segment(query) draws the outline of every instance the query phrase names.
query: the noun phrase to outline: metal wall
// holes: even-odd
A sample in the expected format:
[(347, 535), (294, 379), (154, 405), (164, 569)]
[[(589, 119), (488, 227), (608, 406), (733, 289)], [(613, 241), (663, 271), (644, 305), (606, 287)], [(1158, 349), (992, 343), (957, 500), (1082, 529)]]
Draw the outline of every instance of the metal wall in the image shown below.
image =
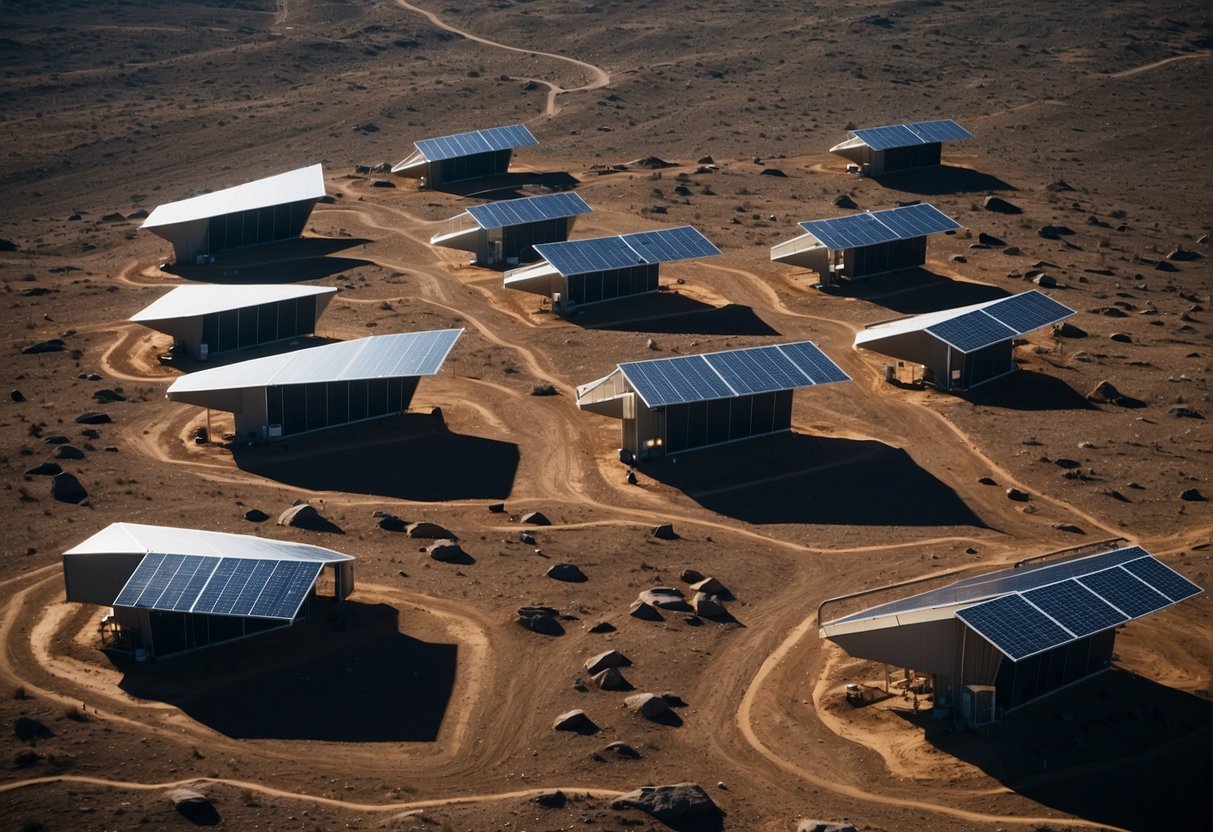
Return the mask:
[[(320, 298), (327, 302), (329, 296), (321, 295), (296, 298), (204, 315), (201, 319), (200, 343), (207, 343), (209, 355), (223, 353), (313, 334), (319, 312), (317, 305)], [(187, 354), (198, 355), (198, 341), (184, 343)]]
[(919, 168), (939, 165), (941, 161), (941, 143), (937, 142), (878, 151), (872, 150), (867, 173), (872, 176)]
[(565, 289), (561, 299), (565, 309), (611, 300), (618, 298), (654, 292), (659, 289), (658, 264), (647, 264), (642, 266), (570, 276), (564, 279)]
[(118, 553), (114, 554), (65, 554), (62, 558), (67, 601), (71, 601), (110, 606), (144, 557), (145, 553)]
[[(294, 238), (300, 236), (317, 200), (309, 199), (296, 202), (228, 214), (209, 218), (207, 228), (207, 239), (204, 251), (195, 253), (215, 254), (227, 250)], [(182, 259), (182, 252), (178, 251), (178, 259)]]
[(493, 151), (431, 162), (429, 166), (428, 185), (432, 187), (447, 183), (508, 173), (512, 150)]

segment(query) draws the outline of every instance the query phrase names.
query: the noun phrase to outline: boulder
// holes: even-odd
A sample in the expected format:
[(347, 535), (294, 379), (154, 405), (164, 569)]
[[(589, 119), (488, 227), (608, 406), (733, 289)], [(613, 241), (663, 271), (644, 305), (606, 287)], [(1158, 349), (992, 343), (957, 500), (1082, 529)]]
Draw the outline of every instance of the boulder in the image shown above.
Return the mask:
[(598, 654), (586, 660), (584, 667), (591, 676), (595, 675), (608, 668), (632, 666), (632, 662), (626, 655), (615, 649), (611, 649)]
[(502, 502), (488, 504), (487, 508), (490, 513), (504, 513), (506, 509), (505, 504)]
[(978, 484), (989, 485), (997, 485), (997, 482), (992, 478), (988, 476), (983, 476), (978, 479)]
[(786, 178), (787, 174), (780, 169), (776, 168), (766, 168), (761, 171), (760, 175), (782, 178)]
[(1167, 259), (1175, 261), (1191, 261), (1200, 259), (1204, 256), (1199, 252), (1185, 249), (1181, 246), (1178, 246), (1167, 254)]
[(126, 397), (118, 391), (106, 388), (98, 390), (93, 393), (93, 398), (100, 403), (110, 403), (126, 401)]
[(1129, 334), (1117, 332), (1109, 335), (1109, 340), (1120, 343), (1132, 343), (1132, 338)]
[(112, 423), (112, 419), (108, 414), (101, 412), (94, 412), (90, 411), (77, 416), (74, 421), (80, 424), (91, 424), (91, 425)]
[(1050, 274), (1042, 272), (1034, 277), (1031, 282), (1042, 288), (1055, 288), (1059, 285), (1057, 280)]
[(434, 560), (445, 563), (468, 563), (472, 560), (456, 541), (448, 539), (439, 539), (425, 549), (426, 553)]
[(407, 536), (411, 538), (438, 539), (457, 540), (457, 536), (438, 524), (426, 521), (420, 521), (408, 525), (407, 530)]
[(1053, 192), (1072, 192), (1076, 190), (1075, 188), (1068, 184), (1065, 180), (1058, 179), (1052, 181), (1046, 186), (1046, 190)]
[(619, 759), (640, 759), (641, 755), (635, 748), (628, 744), (620, 741), (615, 741), (605, 746), (601, 752), (598, 752), (599, 757), (604, 760), (612, 758)]
[(710, 595), (731, 596), (731, 594), (723, 584), (719, 580), (714, 577), (706, 577), (692, 583), (690, 588), (696, 592)]
[(537, 511), (533, 511), (523, 515), (520, 520), (520, 522), (532, 525), (541, 526), (547, 526), (551, 525), (551, 521), (541, 512)]
[(575, 732), (581, 734), (592, 734), (598, 732), (598, 728), (582, 709), (574, 709), (559, 715), (554, 721), (553, 726), (554, 730)]
[(64, 351), (66, 348), (66, 343), (61, 339), (56, 338), (34, 343), (26, 347), (22, 351), (23, 354), (38, 354)]
[(836, 822), (824, 821), (812, 819), (803, 819), (798, 823), (797, 832), (857, 832), (856, 827), (846, 821)]
[(1171, 261), (1165, 260), (1159, 260), (1154, 265), (1154, 269), (1159, 271), (1171, 273), (1178, 272), (1179, 270)]
[(858, 208), (857, 203), (849, 196), (845, 194), (836, 197), (833, 201), (834, 206), (844, 209), (852, 210)]
[(616, 627), (608, 622), (604, 621), (600, 621), (589, 627), (587, 632), (598, 634), (613, 632), (616, 630)]
[(633, 687), (626, 679), (618, 667), (608, 667), (603, 670), (595, 674), (591, 677), (595, 684), (602, 690), (615, 691), (620, 691), (631, 690)]
[(682, 591), (674, 587), (656, 587), (642, 591), (637, 600), (658, 608), (679, 611), (690, 611), (690, 607)]
[(1007, 498), (1013, 501), (1024, 502), (1028, 501), (1030, 498), (1029, 494), (1017, 488), (1012, 487), (1006, 490), (1006, 494)]
[(565, 631), (558, 619), (558, 612), (553, 608), (542, 606), (525, 606), (518, 609), (518, 621), (520, 625), (529, 630), (543, 635), (556, 636), (563, 635)]
[(1202, 413), (1190, 407), (1178, 405), (1170, 408), (1168, 414), (1175, 417), (1183, 418), (1205, 419)]
[(994, 247), (1003, 247), (1007, 244), (1003, 240), (987, 233), (983, 232), (979, 232), (978, 238), (978, 242), (983, 245)]
[(566, 582), (573, 582), (578, 583), (587, 581), (588, 579), (584, 572), (576, 565), (568, 563), (556, 563), (546, 571), (546, 575), (551, 578)]
[(684, 583), (693, 584), (698, 582), (704, 580), (705, 576), (697, 570), (687, 568), (681, 572), (680, 578)]
[(692, 603), (696, 614), (708, 618), (719, 618), (727, 615), (727, 611), (718, 595), (712, 595), (701, 592), (697, 592), (694, 597)]
[(1055, 337), (1074, 338), (1083, 338), (1087, 337), (1088, 333), (1072, 323), (1064, 322), (1053, 326), (1052, 333)]
[(1037, 232), (1040, 237), (1051, 240), (1059, 240), (1064, 236), (1069, 236), (1075, 233), (1073, 230), (1066, 226), (1049, 224), (1041, 227)]
[(676, 166), (675, 163), (669, 162), (654, 156), (649, 156), (640, 158), (627, 163), (628, 167), (634, 167), (650, 169), (659, 169), (672, 167)]
[(10, 397), (13, 402), (18, 403), (24, 402), (26, 400), (24, 394), (18, 389), (14, 388), (10, 390)]
[(278, 525), (288, 526), (311, 531), (343, 533), (341, 529), (325, 517), (313, 506), (305, 502), (292, 506), (281, 513), (277, 521)]
[(61, 445), (69, 443), (71, 439), (67, 436), (62, 434), (53, 434), (42, 437), (41, 441), (45, 444), (56, 445)]
[(384, 530), (392, 532), (404, 532), (407, 525), (405, 521), (397, 515), (391, 514), (386, 514), (378, 520), (377, 526)]
[(567, 802), (567, 798), (563, 791), (558, 789), (552, 791), (544, 792), (532, 798), (532, 802), (545, 808), (558, 809), (562, 808)]
[(78, 504), (87, 499), (88, 495), (86, 490), (75, 476), (67, 472), (56, 474), (52, 482), (52, 495), (54, 499), (63, 502)]
[(1089, 401), (1100, 403), (1107, 403), (1128, 408), (1135, 408), (1144, 406), (1144, 402), (1123, 394), (1112, 384), (1106, 380), (1101, 380), (1086, 397)]
[(1005, 214), (1019, 214), (1023, 212), (1021, 208), (999, 197), (993, 196), (987, 196), (982, 203), (984, 209), (993, 212)]
[(188, 820), (198, 826), (210, 826), (217, 825), (220, 820), (218, 813), (209, 797), (195, 790), (186, 788), (175, 788), (167, 791), (165, 795), (174, 805), (177, 811)]
[(1076, 524), (1062, 522), (1052, 524), (1052, 528), (1059, 531), (1076, 534), (1085, 534), (1084, 530)]
[(9, 252), (16, 251), (19, 247), (14, 243), (7, 239), (0, 239), (0, 252)]
[(657, 719), (667, 714), (670, 710), (667, 702), (660, 696), (650, 693), (641, 693), (625, 698), (625, 705), (631, 710), (649, 719)]
[(720, 814), (720, 810), (701, 786), (689, 782), (680, 784), (657, 786), (644, 786), (617, 798), (610, 803), (610, 807), (615, 810), (630, 809), (638, 809), (645, 812), (661, 822), (679, 821), (685, 818), (707, 817)]
[(672, 524), (664, 523), (652, 528), (649, 535), (657, 539), (668, 540), (673, 540), (678, 539), (678, 535), (674, 530)]
[(628, 614), (641, 620), (654, 621), (660, 621), (664, 619), (661, 613), (653, 606), (641, 600), (636, 600), (631, 606)]
[(14, 734), (21, 742), (28, 742), (38, 739), (48, 739), (55, 736), (52, 730), (38, 719), (20, 715), (14, 722), (13, 728)]
[(660, 697), (672, 708), (679, 708), (686, 707), (686, 702), (679, 696), (671, 692), (663, 692)]
[(257, 508), (253, 508), (248, 510), (244, 513), (243, 518), (248, 521), (258, 523), (263, 522), (269, 519), (269, 515), (265, 512)]
[(376, 188), (396, 188), (396, 184), (390, 180), (378, 179), (373, 179), (371, 183), (371, 187)]
[(1197, 488), (1189, 488), (1180, 493), (1179, 498), (1184, 501), (1202, 502), (1208, 500)]
[(27, 470), (23, 473), (30, 476), (54, 476), (62, 472), (62, 468), (58, 463), (50, 462), (44, 462)]
[(52, 456), (57, 459), (70, 460), (80, 460), (85, 458), (85, 453), (81, 449), (69, 444), (57, 446)]
[(1077, 460), (1065, 457), (1059, 457), (1054, 460), (1054, 464), (1064, 469), (1074, 469), (1081, 467), (1081, 463)]

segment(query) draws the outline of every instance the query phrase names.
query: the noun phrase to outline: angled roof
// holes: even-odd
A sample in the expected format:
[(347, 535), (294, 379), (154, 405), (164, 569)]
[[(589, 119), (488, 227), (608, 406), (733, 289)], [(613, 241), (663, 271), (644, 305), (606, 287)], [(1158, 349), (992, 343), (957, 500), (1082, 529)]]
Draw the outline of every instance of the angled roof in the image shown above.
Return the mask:
[(565, 277), (574, 275), (718, 255), (720, 251), (705, 236), (691, 225), (661, 230), (579, 240), (537, 244), (533, 247), (549, 264)]
[(830, 250), (835, 251), (919, 237), (960, 228), (960, 224), (927, 202), (919, 204), (850, 215), (829, 219), (801, 222), (800, 227)]
[(575, 192), (559, 192), (470, 206), (467, 211), (481, 228), (492, 229), (592, 213), (592, 208)]
[(874, 150), (885, 150), (937, 142), (965, 140), (973, 138), (973, 134), (951, 119), (899, 124), (870, 128), (857, 129), (850, 131), (853, 135)]
[(325, 195), (322, 165), (317, 164), (257, 180), (233, 187), (156, 207), (142, 224), (140, 228), (151, 228), (188, 222), (244, 211), (316, 199)]
[(336, 293), (337, 289), (333, 287), (281, 284), (259, 285), (231, 285), (202, 284), (176, 287), (128, 319), (133, 322), (149, 322), (188, 318), (297, 298)]
[(734, 350), (691, 356), (683, 356), (619, 364), (618, 368), (648, 407), (654, 407), (720, 399), (848, 381), (850, 377), (809, 341)]
[(151, 553), (199, 556), (214, 558), (230, 557), (244, 559), (290, 560), (305, 562), (330, 563), (353, 560), (352, 556), (322, 547), (296, 542), (270, 539), (247, 535), (152, 525), (119, 522), (113, 523), (65, 552), (65, 555), (113, 554), (147, 554)]
[(426, 160), (431, 162), (488, 152), (537, 145), (538, 141), (524, 124), (515, 124), (507, 126), (472, 131), (441, 137), (418, 140), (414, 144)]
[(462, 335), (463, 329), (444, 330), (376, 336), (324, 345), (203, 370), (180, 377), (167, 390), (171, 399), (174, 394), (318, 382), (436, 375), (456, 340)]
[(857, 333), (854, 347), (867, 346), (875, 350), (881, 341), (914, 332), (924, 332), (966, 354), (996, 343), (1012, 339), (1057, 322), (1075, 314), (1073, 310), (1037, 290), (966, 306), (913, 316), (871, 326)]

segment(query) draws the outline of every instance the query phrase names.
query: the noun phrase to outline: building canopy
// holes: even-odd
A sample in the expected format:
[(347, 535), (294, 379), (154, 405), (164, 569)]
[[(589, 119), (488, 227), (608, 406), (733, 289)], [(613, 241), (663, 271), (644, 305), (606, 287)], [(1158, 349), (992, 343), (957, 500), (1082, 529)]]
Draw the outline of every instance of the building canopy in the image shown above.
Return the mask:
[(851, 138), (830, 149), (832, 153), (860, 145), (865, 145), (876, 151), (881, 151), (924, 144), (973, 139), (973, 134), (951, 119), (898, 124), (850, 130)]
[(960, 224), (928, 203), (912, 205), (856, 214), (829, 219), (800, 222), (800, 228), (832, 252), (920, 237), (961, 228)]
[(197, 221), (229, 214), (318, 199), (325, 195), (322, 165), (317, 164), (257, 180), (233, 187), (158, 206), (144, 221), (141, 228), (151, 229)]
[(560, 192), (498, 201), (469, 207), (466, 213), (472, 217), (480, 228), (487, 230), (571, 217), (591, 213), (591, 207), (575, 192)]
[(392, 173), (397, 173), (420, 162), (435, 162), (497, 151), (510, 150), (535, 145), (539, 142), (524, 124), (516, 124), (477, 130), (440, 137), (419, 140), (415, 142), (416, 152), (392, 168)]
[(332, 287), (280, 284), (258, 285), (232, 285), (203, 284), (176, 287), (128, 319), (132, 322), (147, 323), (196, 317), (287, 300), (336, 293), (337, 289)]

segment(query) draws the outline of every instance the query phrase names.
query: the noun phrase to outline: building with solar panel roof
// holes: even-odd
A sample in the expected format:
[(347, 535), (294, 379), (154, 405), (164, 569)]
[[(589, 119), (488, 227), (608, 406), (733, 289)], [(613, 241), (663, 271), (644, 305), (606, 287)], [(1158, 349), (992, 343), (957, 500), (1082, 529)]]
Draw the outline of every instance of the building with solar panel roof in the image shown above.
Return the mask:
[(538, 244), (533, 246), (542, 259), (534, 265), (511, 270), (505, 274), (504, 285), (509, 288), (536, 294), (551, 300), (555, 311), (565, 315), (577, 307), (659, 291), (659, 266), (665, 262), (696, 259), (720, 254), (720, 250), (692, 225), (673, 228), (606, 237)]
[(186, 652), (288, 626), (304, 617), (316, 596), (316, 586), (326, 566), (330, 569), (334, 599), (341, 601), (354, 590), (353, 556), (317, 546), (237, 534), (116, 522), (62, 554), (67, 600), (112, 607), (114, 612), (103, 620), (102, 633), (105, 645), (130, 652), (142, 650), (157, 658)]
[(507, 173), (514, 149), (536, 145), (538, 141), (524, 124), (516, 124), (415, 141), (414, 152), (392, 168), (392, 172), (409, 178), (424, 179), (427, 186), (436, 187), (445, 184)]
[(336, 288), (299, 285), (225, 285), (203, 284), (176, 287), (133, 316), (129, 320), (172, 336), (176, 353), (204, 359), (212, 355), (256, 347), (313, 334), (317, 320), (336, 293)]
[(1013, 351), (1014, 341), (1034, 331), (1058, 322), (1075, 314), (1073, 310), (1036, 290), (991, 301), (874, 324), (857, 333), (853, 347), (866, 349), (917, 365), (916, 378), (941, 390), (971, 389), (1014, 371)]
[(433, 236), (430, 244), (473, 252), (476, 263), (485, 265), (529, 263), (541, 258), (534, 246), (542, 243), (561, 242), (567, 240), (577, 217), (593, 211), (576, 192), (560, 192), (500, 201), (473, 206), (449, 221), (447, 229)]
[(392, 334), (334, 343), (203, 370), (177, 378), (165, 394), (171, 400), (234, 413), (236, 435), (242, 441), (272, 440), (331, 427), (400, 414), (407, 409), (421, 377), (436, 375), (463, 329), (450, 329), (426, 332)]
[(926, 239), (931, 234), (954, 231), (961, 225), (930, 204), (923, 203), (877, 211), (799, 223), (804, 234), (771, 247), (771, 260), (809, 268), (819, 274), (823, 285), (832, 285), (842, 278), (853, 280), (921, 267), (926, 261)]
[(830, 152), (840, 155), (852, 162), (858, 174), (876, 177), (885, 174), (939, 165), (941, 161), (941, 147), (943, 141), (957, 141), (971, 139), (973, 135), (954, 121), (949, 119), (850, 130), (851, 137), (831, 148)]
[(578, 408), (622, 420), (621, 455), (631, 459), (645, 460), (791, 430), (793, 390), (851, 380), (848, 375), (809, 341), (625, 363), (603, 378), (577, 388)]
[(299, 237), (317, 201), (325, 195), (322, 166), (318, 164), (221, 190), (158, 206), (150, 213), (141, 226), (172, 243), (177, 263), (199, 262), (220, 252)]
[(974, 577), (829, 619), (832, 610), (853, 609), (859, 598), (902, 590), (906, 584), (827, 600), (818, 609), (819, 635), (839, 645), (850, 655), (927, 675), (937, 706), (972, 724), (980, 724), (1112, 666), (1116, 628), (1204, 592), (1199, 587), (1137, 545), (1096, 554), (1044, 559)]

